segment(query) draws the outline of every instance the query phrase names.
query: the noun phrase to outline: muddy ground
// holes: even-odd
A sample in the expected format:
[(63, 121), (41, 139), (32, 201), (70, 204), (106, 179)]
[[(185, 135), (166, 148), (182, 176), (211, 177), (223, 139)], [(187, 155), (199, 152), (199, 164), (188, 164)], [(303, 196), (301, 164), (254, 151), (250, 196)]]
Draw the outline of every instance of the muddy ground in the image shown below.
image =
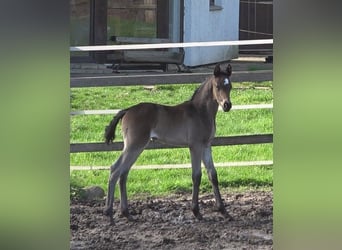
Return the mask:
[[(223, 194), (223, 198), (228, 212), (233, 218), (233, 220), (226, 219), (219, 213), (213, 211), (214, 205), (213, 195), (205, 195), (200, 197), (200, 210), (203, 216), (203, 220), (199, 221), (194, 217), (190, 209), (191, 201), (191, 196), (182, 196), (158, 199), (129, 200), (130, 212), (132, 216), (131, 222), (117, 213), (114, 216), (115, 225), (110, 225), (108, 218), (102, 215), (104, 202), (89, 202), (71, 201), (70, 212), (71, 249), (194, 249), (272, 249), (273, 243), (273, 197), (272, 192), (260, 191), (249, 191), (247, 192)], [(115, 201), (114, 209), (118, 208), (119, 202)]]

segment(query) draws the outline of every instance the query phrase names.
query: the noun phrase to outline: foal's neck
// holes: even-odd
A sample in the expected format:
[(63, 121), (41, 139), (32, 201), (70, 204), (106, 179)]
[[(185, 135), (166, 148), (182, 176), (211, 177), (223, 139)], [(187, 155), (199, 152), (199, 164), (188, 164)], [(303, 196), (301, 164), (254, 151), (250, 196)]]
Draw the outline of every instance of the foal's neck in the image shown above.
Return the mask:
[(215, 119), (218, 108), (218, 104), (213, 95), (213, 78), (210, 78), (197, 89), (196, 92), (191, 100), (195, 107), (203, 112), (205, 112), (214, 119)]

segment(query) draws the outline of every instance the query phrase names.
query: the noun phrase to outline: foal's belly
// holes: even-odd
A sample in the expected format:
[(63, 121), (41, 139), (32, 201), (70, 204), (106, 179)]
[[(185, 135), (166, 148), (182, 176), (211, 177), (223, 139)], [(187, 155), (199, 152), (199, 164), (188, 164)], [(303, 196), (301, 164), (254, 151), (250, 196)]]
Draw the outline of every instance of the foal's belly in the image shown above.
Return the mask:
[(196, 112), (192, 109), (187, 106), (178, 105), (174, 107), (159, 106), (159, 108), (154, 125), (150, 131), (150, 138), (155, 139), (163, 143), (167, 144), (183, 146), (187, 146), (192, 145), (198, 143), (208, 143), (212, 135), (212, 127), (208, 126), (211, 124), (203, 122), (203, 118)]
[(189, 141), (188, 138), (187, 133), (182, 132), (178, 131), (160, 131), (152, 130), (150, 133), (150, 138), (154, 140), (158, 140), (158, 141), (166, 144), (182, 146), (185, 145), (189, 145)]
[(209, 131), (201, 131), (197, 129), (183, 129), (185, 130), (175, 128), (171, 129), (159, 131), (155, 129), (152, 129), (150, 133), (150, 137), (152, 140), (156, 140), (163, 143), (172, 145), (181, 146), (188, 146), (200, 143), (206, 144), (210, 143), (210, 142), (214, 136), (214, 132), (210, 133), (207, 132)]

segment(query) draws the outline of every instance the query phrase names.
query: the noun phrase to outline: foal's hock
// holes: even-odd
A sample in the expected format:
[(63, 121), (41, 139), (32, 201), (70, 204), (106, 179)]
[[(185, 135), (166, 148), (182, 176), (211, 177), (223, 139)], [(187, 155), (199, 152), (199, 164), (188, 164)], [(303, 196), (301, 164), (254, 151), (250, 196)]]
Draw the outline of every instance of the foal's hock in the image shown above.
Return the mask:
[(212, 76), (205, 80), (194, 93), (191, 99), (175, 106), (169, 106), (151, 103), (141, 103), (120, 111), (105, 129), (105, 140), (107, 144), (113, 141), (115, 137), (115, 130), (118, 123), (121, 119), (124, 144), (124, 149), (117, 161), (111, 166), (108, 187), (106, 206), (104, 213), (112, 219), (113, 213), (114, 189), (118, 179), (121, 196), (120, 204), (121, 212), (124, 216), (129, 216), (127, 200), (126, 184), (128, 173), (131, 167), (148, 144), (150, 140), (157, 140), (163, 143), (184, 146), (188, 146), (190, 150), (192, 170), (193, 191), (192, 192), (192, 210), (194, 215), (200, 220), (202, 217), (199, 211), (198, 198), (201, 179), (201, 161), (203, 161), (213, 188), (217, 208), (222, 214), (227, 215), (219, 190), (218, 184), (217, 173), (214, 166), (211, 149), (211, 142), (215, 135), (215, 122), (218, 106), (222, 107), (223, 111), (228, 112), (232, 106), (230, 99), (230, 92), (232, 88), (230, 78), (232, 71), (230, 63), (225, 71), (221, 71), (220, 65), (216, 65)]

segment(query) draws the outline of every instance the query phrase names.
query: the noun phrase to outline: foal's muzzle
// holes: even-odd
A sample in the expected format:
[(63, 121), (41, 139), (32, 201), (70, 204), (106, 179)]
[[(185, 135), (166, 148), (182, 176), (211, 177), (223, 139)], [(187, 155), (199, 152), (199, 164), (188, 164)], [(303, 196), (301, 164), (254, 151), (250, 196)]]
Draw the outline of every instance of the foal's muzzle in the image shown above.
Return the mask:
[(228, 112), (231, 108), (232, 106), (231, 102), (225, 101), (223, 105), (223, 110), (224, 112)]

